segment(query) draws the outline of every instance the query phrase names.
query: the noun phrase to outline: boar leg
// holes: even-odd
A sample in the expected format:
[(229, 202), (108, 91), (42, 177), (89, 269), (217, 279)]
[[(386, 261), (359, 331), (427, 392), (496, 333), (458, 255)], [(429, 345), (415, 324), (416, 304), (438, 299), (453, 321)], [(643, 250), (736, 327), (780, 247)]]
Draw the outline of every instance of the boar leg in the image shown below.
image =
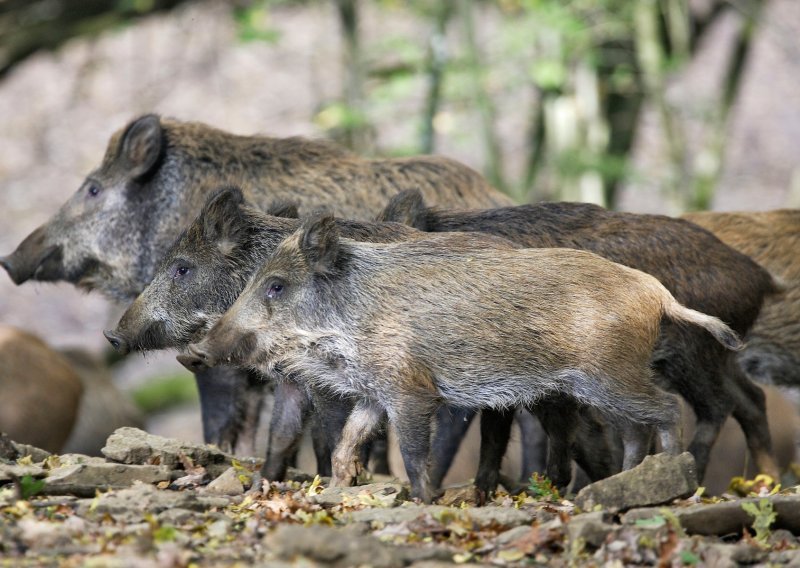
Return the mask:
[(521, 408), (517, 410), (515, 418), (519, 426), (521, 434), (522, 450), (521, 480), (526, 481), (532, 476), (533, 472), (540, 472), (545, 470), (548, 441), (547, 435), (538, 419), (528, 410)]
[(439, 488), (450, 467), (462, 441), (476, 413), (474, 410), (445, 406), (441, 406), (436, 414), (436, 428), (432, 445), (430, 478), (433, 489)]
[(581, 409), (576, 441), (572, 452), (575, 460), (588, 478), (592, 481), (603, 479), (620, 471), (622, 464), (622, 448), (617, 431), (610, 422), (604, 420), (594, 408), (585, 407)]
[[(740, 425), (745, 436), (748, 448), (759, 471), (765, 473), (778, 480), (780, 473), (772, 450), (772, 446), (766, 411), (766, 398), (762, 389), (748, 378), (734, 361), (729, 367), (729, 384), (735, 388), (736, 405), (733, 410), (733, 416)], [(733, 356), (729, 359), (733, 362)]]
[(361, 399), (350, 414), (341, 432), (341, 438), (333, 454), (332, 461), (332, 484), (336, 486), (349, 486), (354, 484), (362, 468), (358, 458), (358, 449), (381, 428), (385, 413), (383, 409), (376, 403)]
[(395, 399), (395, 403), (389, 410), (389, 420), (394, 426), (397, 433), (399, 447), (411, 486), (411, 497), (418, 499), (425, 503), (430, 503), (433, 498), (429, 475), (429, 465), (431, 445), (431, 423), (439, 404), (430, 399), (430, 395), (424, 396), (406, 395)]
[(311, 406), (308, 396), (298, 384), (288, 381), (280, 381), (275, 385), (274, 394), (274, 402), (271, 419), (266, 459), (262, 469), (262, 476), (267, 479), (275, 481), (284, 479), (289, 463), (296, 453), (302, 435), (304, 422)]
[(551, 396), (537, 402), (531, 409), (540, 421), (549, 439), (546, 470), (546, 475), (561, 492), (568, 486), (572, 476), (571, 466), (572, 462), (572, 450), (576, 440), (579, 417), (577, 403), (573, 400), (563, 396)]
[(246, 372), (227, 366), (218, 366), (205, 369), (195, 374), (200, 400), (204, 442), (218, 445), (224, 451), (232, 453), (235, 449), (246, 420), (258, 420), (259, 416), (247, 416), (245, 400), (252, 395), (253, 387), (264, 389), (255, 396), (263, 397), (267, 384), (252, 385)]
[(481, 436), (479, 465), (475, 480), (480, 504), (484, 504), (495, 490), (498, 484), (500, 468), (510, 437), (515, 410), (513, 408), (507, 409), (496, 409), (484, 408), (481, 413)]

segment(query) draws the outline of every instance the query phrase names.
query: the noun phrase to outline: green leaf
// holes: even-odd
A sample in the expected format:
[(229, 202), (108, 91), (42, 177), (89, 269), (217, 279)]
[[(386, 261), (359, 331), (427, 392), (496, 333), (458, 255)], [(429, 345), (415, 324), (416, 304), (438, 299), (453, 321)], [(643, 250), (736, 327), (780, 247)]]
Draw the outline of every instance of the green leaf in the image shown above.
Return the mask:
[(30, 475), (25, 475), (19, 479), (20, 497), (23, 500), (27, 500), (39, 493), (44, 489), (45, 481), (41, 479), (36, 479)]

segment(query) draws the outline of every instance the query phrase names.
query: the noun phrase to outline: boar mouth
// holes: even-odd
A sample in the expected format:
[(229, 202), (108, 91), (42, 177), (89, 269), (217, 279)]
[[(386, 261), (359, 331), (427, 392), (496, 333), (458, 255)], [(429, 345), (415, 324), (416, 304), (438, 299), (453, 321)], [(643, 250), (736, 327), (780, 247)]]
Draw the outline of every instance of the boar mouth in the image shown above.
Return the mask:
[(102, 263), (97, 259), (92, 257), (87, 257), (81, 263), (77, 269), (72, 271), (65, 279), (69, 282), (73, 283), (75, 286), (88, 292), (103, 288), (103, 284), (111, 279), (112, 272), (110, 267)]
[(132, 340), (130, 346), (132, 351), (143, 351), (165, 349), (171, 346), (166, 342), (166, 326), (164, 322), (160, 321), (155, 321), (147, 326), (144, 331)]

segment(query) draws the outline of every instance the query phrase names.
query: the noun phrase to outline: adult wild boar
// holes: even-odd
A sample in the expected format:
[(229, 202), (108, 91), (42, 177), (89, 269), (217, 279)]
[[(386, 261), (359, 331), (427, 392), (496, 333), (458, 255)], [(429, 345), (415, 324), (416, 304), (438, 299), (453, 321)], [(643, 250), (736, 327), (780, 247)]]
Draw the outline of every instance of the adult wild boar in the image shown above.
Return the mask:
[[(278, 198), (299, 202), (302, 208), (324, 207), (351, 218), (372, 218), (388, 197), (400, 190), (418, 186), (431, 201), (456, 207), (505, 205), (510, 201), (470, 168), (441, 157), (365, 160), (329, 143), (295, 138), (273, 138), (257, 136), (238, 136), (197, 123), (163, 119), (155, 115), (144, 115), (113, 134), (101, 163), (49, 221), (32, 232), (11, 255), (0, 258), (1, 264), (18, 285), (28, 280), (68, 281), (85, 290), (96, 290), (119, 301), (131, 301), (150, 282), (157, 262), (187, 223), (197, 215), (209, 192), (224, 184), (237, 183), (250, 201), (263, 207)], [(204, 438), (228, 448), (236, 444), (236, 431), (223, 422), (204, 419)], [(219, 405), (212, 398), (218, 394), (204, 391), (218, 377), (197, 376), (204, 410)], [(255, 380), (244, 375), (226, 375), (238, 390), (245, 392)]]
[[(474, 211), (450, 211), (426, 207), (423, 196), (413, 190), (400, 193), (391, 200), (378, 219), (403, 222), (421, 230), (439, 233), (449, 231), (476, 231), (498, 235), (524, 247), (563, 247), (588, 250), (613, 261), (653, 275), (682, 303), (691, 308), (719, 317), (743, 337), (757, 317), (764, 298), (776, 290), (770, 274), (746, 256), (727, 246), (708, 231), (685, 221), (657, 215), (642, 215), (609, 211), (595, 205), (579, 203), (548, 203)], [(745, 433), (749, 448), (759, 469), (774, 476), (778, 473), (772, 453), (763, 392), (732, 364), (730, 353), (695, 327), (666, 322), (651, 362), (664, 387), (683, 396), (696, 414), (698, 422), (689, 450), (695, 457), (699, 480), (703, 477), (711, 448), (726, 418), (732, 413)], [(511, 416), (486, 411), (482, 420), (489, 423), (482, 428), (487, 448), (476, 483), (482, 488), (493, 489), (496, 483), (495, 475), (507, 445)], [(543, 424), (548, 431), (562, 432), (570, 416), (553, 405), (548, 405), (551, 424)], [(552, 467), (565, 471), (563, 454)]]
[(730, 349), (741, 346), (737, 335), (718, 319), (684, 307), (653, 277), (586, 252), (564, 249), (509, 249), (475, 248), (475, 235), (432, 235), (427, 239), (388, 244), (365, 243), (341, 239), (332, 215), (310, 217), (298, 231), (282, 242), (233, 305), (200, 342), (189, 347), (191, 355), (210, 364), (224, 360), (268, 371), (277, 367), (311, 387), (360, 398), (349, 417), (333, 459), (334, 482), (350, 483), (357, 473), (356, 448), (386, 414), (395, 428), (414, 497), (427, 501), (432, 498), (428, 475), (431, 418), (442, 403), (471, 409), (524, 407), (557, 392), (599, 409), (620, 426), (625, 438), (626, 465), (641, 450), (642, 428), (656, 427), (664, 451), (679, 452), (677, 398), (657, 388), (649, 364), (662, 317), (702, 327)]
[[(105, 334), (122, 350), (146, 350), (183, 347), (204, 334), (232, 304), (256, 269), (271, 256), (280, 242), (299, 228), (300, 220), (269, 215), (245, 203), (243, 193), (236, 188), (226, 188), (212, 194), (198, 216), (179, 237), (161, 260), (152, 281), (124, 313), (116, 329)], [(289, 458), (301, 435), (305, 416), (311, 411), (310, 402), (304, 391), (299, 391), (295, 383), (283, 381), (277, 385), (266, 460), (262, 472), (269, 480), (283, 477)], [(376, 242), (393, 242), (428, 237), (423, 233), (403, 224), (337, 220), (342, 235), (361, 241)], [(340, 431), (352, 403), (345, 401), (317, 400), (331, 410), (321, 429), (329, 439), (325, 445), (317, 448), (318, 467), (321, 474), (330, 475), (330, 449), (337, 442)], [(236, 407), (219, 407), (231, 415), (227, 423), (245, 425), (256, 419), (256, 415), (237, 413)], [(506, 240), (484, 234), (482, 241), (494, 247), (511, 246)], [(239, 396), (227, 383), (221, 383), (220, 390)], [(250, 390), (244, 398), (251, 399), (258, 394)], [(286, 209), (282, 206), (269, 208), (286, 213)], [(268, 383), (262, 376), (258, 378), (261, 385)]]
[(780, 279), (784, 288), (783, 293), (767, 299), (748, 337), (747, 348), (737, 355), (738, 361), (748, 375), (758, 381), (796, 388), (800, 387), (800, 264), (796, 254), (800, 247), (800, 210), (783, 209), (763, 212), (702, 212), (685, 214), (683, 217), (709, 230), (727, 244), (752, 258)]

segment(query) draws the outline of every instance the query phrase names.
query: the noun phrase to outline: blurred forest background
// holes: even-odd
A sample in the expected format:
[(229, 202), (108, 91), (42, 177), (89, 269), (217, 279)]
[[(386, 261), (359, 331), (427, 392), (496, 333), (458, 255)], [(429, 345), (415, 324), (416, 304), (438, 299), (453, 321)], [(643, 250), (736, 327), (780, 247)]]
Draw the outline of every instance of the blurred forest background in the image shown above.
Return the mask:
[[(206, 123), (241, 134), (298, 135), (332, 138), (366, 155), (446, 154), (469, 164), (518, 201), (581, 200), (626, 210), (675, 214), (691, 209), (764, 209), (800, 205), (800, 3), (796, 0), (250, 0), (1, 0), (0, 15), (0, 251), (9, 253), (30, 231), (49, 217), (99, 162), (110, 134), (139, 114), (149, 112)], [(32, 330), (57, 346), (78, 345), (98, 352), (106, 346), (100, 331), (117, 317), (118, 309), (99, 297), (81, 295), (68, 286), (30, 285), (17, 288), (0, 276), (0, 321)], [(178, 370), (172, 354), (135, 359), (122, 379)]]

